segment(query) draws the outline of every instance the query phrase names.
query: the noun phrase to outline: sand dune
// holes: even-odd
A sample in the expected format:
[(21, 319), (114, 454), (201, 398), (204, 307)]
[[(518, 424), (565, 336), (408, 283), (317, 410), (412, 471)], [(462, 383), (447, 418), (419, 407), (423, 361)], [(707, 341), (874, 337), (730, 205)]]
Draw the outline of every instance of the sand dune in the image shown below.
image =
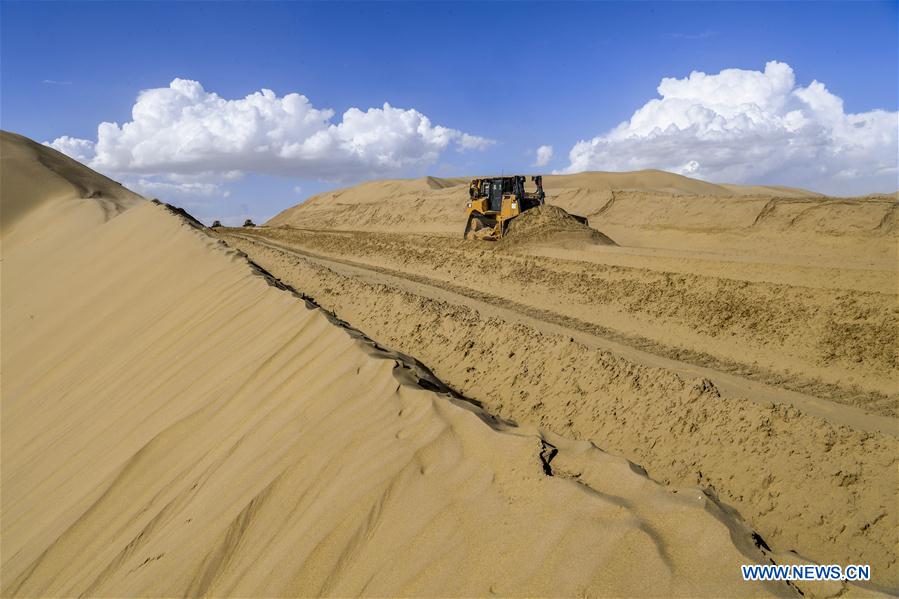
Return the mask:
[(779, 186), (764, 186), (721, 184), (712, 183), (664, 171), (650, 169), (630, 172), (587, 172), (570, 175), (552, 175), (545, 177), (545, 186), (557, 189), (588, 189), (593, 191), (610, 190), (626, 190), (659, 192), (674, 195), (714, 195), (718, 196), (751, 195), (774, 192), (786, 196), (806, 197), (820, 195), (806, 190)]
[[(627, 173), (587, 173), (545, 176), (544, 181), (548, 203), (589, 218), (591, 226), (624, 246), (690, 251), (701, 250), (769, 259), (796, 254), (821, 264), (872, 262), (880, 268), (893, 268), (899, 235), (899, 203), (895, 196), (876, 195), (859, 198), (832, 198), (800, 189), (772, 186), (749, 186), (713, 184), (670, 173), (650, 170)], [(467, 178), (439, 179), (428, 177), (420, 179), (376, 181), (345, 189), (322, 193), (273, 217), (267, 225), (354, 231), (435, 233), (456, 236), (464, 229)]]
[[(221, 231), (225, 239), (281, 278), (304, 289), (337, 314), (387, 344), (425, 360), (441, 378), (501, 416), (591, 441), (644, 466), (654, 479), (678, 485), (698, 484), (739, 510), (776, 550), (788, 548), (825, 563), (849, 563), (861, 559), (874, 565), (880, 585), (895, 585), (898, 573), (895, 552), (897, 436), (893, 374), (877, 375), (878, 363), (889, 365), (894, 356), (895, 322), (881, 320), (894, 308), (896, 299), (873, 294), (722, 279), (698, 274), (675, 275), (652, 270), (555, 259), (514, 251), (499, 243), (476, 246), (462, 240), (408, 235), (266, 229)], [(866, 387), (858, 388), (845, 379), (837, 386), (811, 376), (826, 370), (836, 383), (844, 375)], [(621, 323), (645, 323), (643, 337), (629, 336)], [(880, 380), (890, 396), (870, 390)], [(626, 248), (596, 246), (599, 253)], [(776, 371), (759, 368), (768, 359)]]
[(142, 198), (118, 183), (88, 169), (57, 152), (51, 152), (23, 137), (12, 133), (3, 132), (4, 150), (0, 158), (5, 189), (23, 179), (29, 182), (17, 186), (15, 193), (4, 194), (0, 227), (6, 241), (18, 222), (27, 214), (40, 210), (46, 218), (54, 220), (58, 226), (67, 226), (69, 222), (75, 228), (91, 223), (102, 222), (139, 202)]
[[(534, 228), (522, 244), (510, 238), (495, 244), (461, 239), (467, 193), (465, 179), (381, 181), (323, 194), (283, 212), (258, 231), (222, 230), (218, 234), (286, 281), (305, 288), (326, 307), (383, 342), (424, 359), (441, 378), (500, 416), (593, 442), (646, 467), (653, 479), (676, 485), (699, 485), (736, 509), (776, 549), (790, 549), (824, 563), (874, 563), (877, 584), (899, 589), (899, 557), (896, 552), (899, 377), (899, 295), (899, 203), (895, 194), (840, 199), (783, 187), (718, 185), (656, 171), (586, 174), (545, 177), (549, 205), (589, 217), (590, 225), (615, 244), (569, 240), (573, 232), (532, 213)], [(518, 223), (530, 231), (525, 215)]]
[[(268, 222), (270, 226), (286, 225), (366, 230), (389, 230), (393, 226), (401, 224), (415, 230), (438, 232), (458, 232), (464, 224), (464, 206), (468, 196), (458, 188), (468, 185), (470, 178), (448, 178), (424, 177), (417, 179), (405, 179), (376, 181), (320, 194), (295, 207), (283, 211)], [(586, 216), (598, 214), (617, 191), (632, 191), (684, 196), (735, 197), (776, 194), (782, 197), (813, 197), (819, 195), (802, 190), (778, 187), (718, 185), (662, 171), (649, 170), (623, 173), (591, 172), (568, 175), (548, 175), (544, 177), (544, 185), (550, 201), (572, 212)]]
[(768, 560), (740, 519), (696, 489), (665, 489), (644, 476), (639, 468), (584, 441), (570, 441), (534, 427), (506, 424), (449, 392), (416, 361), (385, 350), (296, 295), (186, 219), (159, 205), (141, 200), (56, 153), (13, 135), (2, 135), (2, 204), (17, 216), (3, 227), (2, 446), (2, 592), (3, 596), (346, 595), (740, 595), (792, 594), (786, 585), (744, 584), (738, 564)]
[[(795, 255), (812, 264), (874, 265), (881, 269), (894, 269), (899, 234), (899, 203), (895, 198), (880, 196), (853, 198), (757, 196), (675, 195), (653, 192), (616, 191), (610, 194), (607, 202), (590, 216), (590, 223), (625, 245), (687, 251), (701, 250), (766, 259)], [(570, 211), (593, 210), (594, 202), (585, 207), (577, 192), (557, 196), (555, 203)]]

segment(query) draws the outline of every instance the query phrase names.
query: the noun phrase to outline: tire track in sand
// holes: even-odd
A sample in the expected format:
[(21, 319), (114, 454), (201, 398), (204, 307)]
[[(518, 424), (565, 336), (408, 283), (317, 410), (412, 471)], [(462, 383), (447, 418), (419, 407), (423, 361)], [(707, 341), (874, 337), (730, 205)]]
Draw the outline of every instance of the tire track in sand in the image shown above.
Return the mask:
[(642, 365), (666, 369), (687, 378), (703, 377), (711, 380), (724, 397), (747, 399), (756, 402), (789, 405), (835, 424), (866, 432), (876, 432), (899, 437), (899, 422), (894, 418), (867, 413), (863, 410), (792, 390), (777, 387), (728, 372), (668, 357), (647, 351), (639, 346), (657, 348), (657, 344), (647, 340), (628, 338), (604, 327), (568, 316), (533, 307), (505, 298), (455, 284), (418, 275), (344, 259), (324, 256), (309, 251), (263, 239), (254, 234), (228, 232), (224, 236), (231, 236), (258, 244), (273, 250), (303, 257), (318, 264), (372, 283), (383, 283), (424, 297), (469, 306), (485, 314), (523, 323), (546, 333), (566, 335), (589, 347), (605, 350)]

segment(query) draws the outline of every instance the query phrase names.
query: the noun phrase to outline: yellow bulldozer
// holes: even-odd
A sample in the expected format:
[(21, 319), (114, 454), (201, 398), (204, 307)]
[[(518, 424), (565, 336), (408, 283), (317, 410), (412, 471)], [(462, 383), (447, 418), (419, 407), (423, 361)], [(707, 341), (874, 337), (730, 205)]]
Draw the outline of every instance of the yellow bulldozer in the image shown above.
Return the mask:
[(533, 176), (531, 179), (536, 186), (536, 192), (525, 192), (526, 177), (518, 175), (488, 178), (476, 178), (471, 180), (469, 188), (469, 200), (467, 204), (467, 219), (463, 236), (467, 239), (497, 240), (503, 237), (511, 221), (523, 212), (544, 204), (545, 198), (542, 183), (542, 176)]

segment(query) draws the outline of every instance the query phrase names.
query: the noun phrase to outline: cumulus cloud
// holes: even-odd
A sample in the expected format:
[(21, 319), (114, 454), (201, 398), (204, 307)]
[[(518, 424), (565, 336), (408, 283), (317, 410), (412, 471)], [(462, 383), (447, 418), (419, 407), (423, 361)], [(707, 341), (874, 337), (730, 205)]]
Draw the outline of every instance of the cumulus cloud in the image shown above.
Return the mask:
[(105, 173), (207, 178), (211, 176), (250, 172), (340, 181), (390, 174), (433, 163), (444, 150), (453, 147), (461, 151), (482, 149), (491, 144), (491, 140), (432, 123), (428, 117), (416, 110), (396, 108), (386, 103), (381, 108), (349, 108), (336, 123), (333, 110), (316, 108), (303, 94), (291, 93), (280, 97), (266, 88), (239, 99), (227, 99), (207, 90), (197, 81), (175, 79), (166, 87), (143, 90), (132, 107), (132, 120), (123, 124), (104, 122), (98, 126), (96, 141), (63, 136), (47, 144)]
[(865, 193), (873, 191), (896, 191), (897, 175), (899, 113), (880, 110), (851, 114), (845, 112), (842, 100), (817, 80), (805, 87), (797, 86), (791, 66), (774, 60), (766, 64), (764, 71), (726, 69), (717, 74), (694, 72), (684, 79), (663, 78), (657, 90), (661, 97), (649, 100), (626, 121), (604, 134), (576, 143), (569, 153), (570, 164), (563, 172), (579, 172), (587, 170), (632, 170), (656, 168), (718, 182), (781, 184), (803, 186), (830, 193)]
[(231, 194), (227, 190), (223, 191), (221, 185), (214, 183), (196, 181), (180, 182), (163, 181), (142, 177), (136, 180), (125, 182), (126, 186), (145, 195), (170, 195), (168, 194), (199, 196), (218, 196), (227, 197)]
[(543, 145), (538, 147), (536, 151), (536, 159), (533, 166), (538, 167), (542, 167), (547, 165), (551, 159), (553, 155), (553, 147), (550, 145)]
[(471, 135), (464, 132), (458, 140), (459, 147), (464, 150), (482, 150), (496, 143), (495, 140), (488, 139), (483, 137)]
[(94, 143), (88, 140), (75, 138), (67, 136), (63, 136), (56, 139), (51, 143), (45, 142), (46, 144), (80, 162), (85, 163), (90, 162), (93, 158), (95, 154), (94, 149)]

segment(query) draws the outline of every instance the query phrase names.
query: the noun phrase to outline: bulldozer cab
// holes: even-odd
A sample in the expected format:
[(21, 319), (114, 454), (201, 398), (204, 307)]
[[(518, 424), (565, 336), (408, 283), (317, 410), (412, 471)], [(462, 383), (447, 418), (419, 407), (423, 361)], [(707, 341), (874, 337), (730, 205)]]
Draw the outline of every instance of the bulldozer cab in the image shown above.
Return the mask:
[(514, 196), (518, 198), (523, 198), (525, 194), (525, 177), (521, 176), (513, 176), (511, 177), (501, 177), (476, 180), (481, 184), (477, 185), (473, 185), (470, 191), (472, 199), (483, 198), (487, 198), (487, 210), (494, 212), (502, 212), (502, 201), (504, 196)]

